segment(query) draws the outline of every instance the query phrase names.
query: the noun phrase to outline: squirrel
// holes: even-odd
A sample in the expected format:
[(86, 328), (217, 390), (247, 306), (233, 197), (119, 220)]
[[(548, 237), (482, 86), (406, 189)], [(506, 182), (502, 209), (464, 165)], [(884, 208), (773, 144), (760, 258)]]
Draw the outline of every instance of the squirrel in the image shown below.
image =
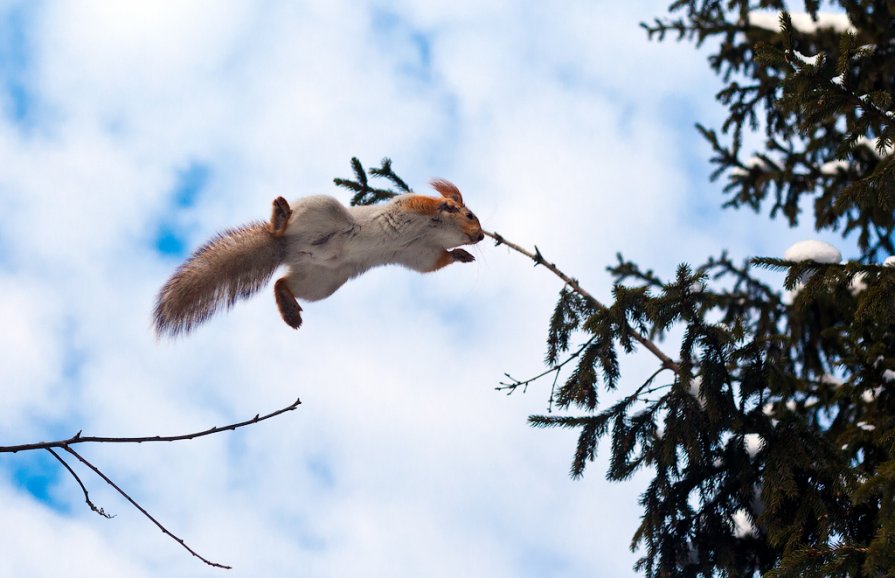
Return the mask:
[(296, 330), (302, 325), (302, 309), (297, 300), (317, 301), (329, 296), (350, 279), (376, 266), (398, 264), (420, 272), (433, 272), (455, 262), (471, 263), (475, 257), (457, 246), (477, 243), (485, 237), (479, 220), (465, 205), (459, 189), (448, 181), (436, 178), (430, 184), (442, 197), (407, 194), (399, 195), (380, 205), (346, 207), (333, 197), (324, 195), (303, 197), (290, 204), (282, 197), (275, 198), (269, 222), (257, 221), (220, 233), (193, 253), (176, 271), (159, 292), (154, 312), (154, 326), (157, 336), (175, 337), (189, 332), (223, 307), (230, 308), (240, 299), (254, 294), (267, 284), (279, 267), (285, 264), (289, 271), (274, 283), (275, 300), (284, 323)]

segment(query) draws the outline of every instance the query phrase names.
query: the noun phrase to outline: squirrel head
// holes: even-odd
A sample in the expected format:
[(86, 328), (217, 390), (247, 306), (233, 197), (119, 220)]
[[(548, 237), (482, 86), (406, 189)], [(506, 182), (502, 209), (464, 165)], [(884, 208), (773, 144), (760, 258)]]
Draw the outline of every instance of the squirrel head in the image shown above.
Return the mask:
[(466, 207), (459, 189), (452, 183), (443, 179), (436, 179), (431, 182), (432, 187), (444, 198), (438, 206), (437, 213), (432, 221), (442, 224), (453, 246), (478, 243), (485, 237), (479, 221), (473, 212)]

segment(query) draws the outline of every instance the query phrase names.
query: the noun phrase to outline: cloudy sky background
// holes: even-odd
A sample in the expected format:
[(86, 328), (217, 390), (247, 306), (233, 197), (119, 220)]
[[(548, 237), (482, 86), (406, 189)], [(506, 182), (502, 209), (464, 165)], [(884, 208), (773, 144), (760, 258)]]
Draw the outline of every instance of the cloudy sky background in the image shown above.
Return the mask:
[[(125, 436), (193, 432), (275, 410), (301, 397), (300, 410), (243, 431), (180, 444), (82, 447), (82, 452), (201, 554), (236, 567), (228, 576), (390, 576), (633, 576), (629, 540), (637, 524), (645, 474), (623, 485), (605, 483), (602, 457), (578, 482), (567, 478), (575, 434), (531, 430), (525, 418), (546, 408), (549, 382), (507, 398), (493, 389), (506, 370), (521, 378), (541, 371), (547, 323), (560, 283), (519, 256), (484, 242), (472, 250), (478, 261), (425, 276), (393, 268), (372, 271), (321, 303), (305, 305), (305, 325), (296, 333), (281, 323), (269, 289), (178, 342), (156, 342), (149, 326), (155, 292), (182, 259), (217, 230), (268, 215), (271, 199), (326, 192), (348, 200), (330, 181), (350, 174), (349, 159), (355, 155), (371, 166), (386, 156), (419, 193), (432, 176), (454, 180), (486, 227), (541, 251), (605, 300), (611, 287), (604, 269), (618, 251), (664, 274), (727, 247), (734, 257), (781, 254), (792, 241), (813, 236), (747, 213), (721, 212), (720, 186), (707, 182), (709, 152), (692, 123), (720, 124), (722, 111), (712, 98), (719, 84), (692, 45), (648, 43), (638, 23), (664, 13), (667, 0), (640, 2), (571, 1), (557, 11), (537, 2), (475, 1), (126, 2), (0, 0), (0, 384), (0, 444), (9, 444), (84, 434)], [(47, 454), (0, 455), (0, 576), (222, 576), (193, 559), (87, 471), (81, 471), (95, 501), (118, 517), (106, 521), (86, 509), (77, 485)], [(656, 365), (647, 355), (626, 359), (623, 388), (639, 384)]]

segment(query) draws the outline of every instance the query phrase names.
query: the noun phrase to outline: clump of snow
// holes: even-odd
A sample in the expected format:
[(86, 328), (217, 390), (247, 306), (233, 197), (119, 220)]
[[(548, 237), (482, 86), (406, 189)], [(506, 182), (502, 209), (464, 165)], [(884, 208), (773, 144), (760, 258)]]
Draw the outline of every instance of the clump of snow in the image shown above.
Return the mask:
[(819, 263), (839, 263), (843, 260), (840, 251), (830, 244), (819, 240), (804, 240), (796, 243), (789, 247), (784, 253), (783, 259), (791, 261), (813, 261)]
[(697, 400), (701, 408), (704, 410), (706, 406), (706, 402), (704, 396), (700, 393), (701, 383), (701, 376), (698, 375), (693, 377), (690, 381), (690, 385), (688, 391), (689, 394)]
[(865, 146), (870, 149), (873, 153), (882, 158), (892, 154), (893, 150), (893, 145), (884, 145), (881, 156), (879, 148), (880, 140), (879, 138), (871, 139), (865, 136), (861, 136), (855, 140), (855, 146)]
[(867, 431), (872, 431), (876, 429), (876, 426), (875, 426), (866, 422), (862, 421), (855, 424), (861, 429)]
[(730, 170), (730, 176), (746, 176), (750, 172), (749, 169), (756, 168), (763, 168), (767, 166), (767, 163), (761, 158), (757, 156), (752, 156), (742, 163), (746, 167), (735, 167)]
[(744, 538), (748, 536), (756, 536), (757, 532), (752, 522), (749, 514), (746, 510), (741, 508), (732, 515), (731, 520), (734, 526), (734, 536), (738, 538)]
[(821, 165), (819, 169), (822, 174), (833, 175), (837, 174), (840, 172), (846, 172), (849, 166), (849, 162), (845, 160), (834, 160), (825, 163)]
[(875, 388), (866, 390), (862, 394), (862, 400), (866, 403), (870, 403), (880, 394), (882, 390), (881, 386)]
[(744, 435), (743, 444), (744, 444), (744, 448), (750, 458), (754, 458), (760, 451), (764, 445), (765, 441), (758, 433), (749, 433)]
[(849, 289), (852, 295), (853, 296), (857, 297), (857, 295), (866, 290), (867, 286), (866, 281), (865, 283), (866, 275), (862, 272), (858, 272), (852, 279), (849, 285)]
[(775, 31), (780, 31), (779, 13), (775, 12), (755, 11), (750, 11), (747, 16), (747, 24), (756, 27), (768, 30)]
[[(810, 14), (806, 12), (790, 14), (792, 25), (799, 32), (811, 34), (822, 28), (830, 28), (839, 33), (856, 31), (846, 14), (838, 13), (818, 13), (816, 23), (812, 18)], [(780, 12), (754, 11), (748, 13), (747, 23), (752, 26), (776, 32), (780, 31)]]
[(820, 379), (821, 383), (829, 385), (836, 389), (842, 386), (844, 382), (840, 379), (830, 374), (824, 374)]
[[(811, 261), (819, 263), (840, 263), (842, 259), (841, 253), (832, 244), (817, 240), (803, 240), (792, 245), (784, 252), (783, 259), (790, 261)], [(784, 294), (783, 301), (785, 305), (791, 305), (794, 301), (799, 292), (810, 276), (810, 273), (805, 273), (800, 278), (797, 285), (793, 289), (788, 291)]]
[(806, 55), (796, 50), (795, 49), (792, 53), (796, 58), (806, 65), (817, 66), (820, 62), (822, 58), (821, 53), (816, 54), (812, 56)]
[(785, 405), (788, 410), (794, 412), (796, 411), (797, 407), (795, 400), (788, 400)]
[(895, 267), (895, 255), (886, 258), (883, 262), (883, 266), (890, 267)]
[(774, 403), (770, 402), (765, 404), (762, 408), (762, 413), (766, 416), (770, 417), (774, 415), (775, 409)]
[(887, 369), (883, 371), (882, 376), (883, 378), (887, 383), (895, 381), (895, 371)]

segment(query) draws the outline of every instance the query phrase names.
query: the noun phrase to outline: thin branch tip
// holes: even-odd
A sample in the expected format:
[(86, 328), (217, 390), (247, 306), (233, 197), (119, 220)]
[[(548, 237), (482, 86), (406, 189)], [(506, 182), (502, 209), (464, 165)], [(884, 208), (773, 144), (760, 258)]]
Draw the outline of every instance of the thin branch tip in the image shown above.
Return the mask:
[[(547, 262), (536, 245), (534, 247), (534, 253), (513, 242), (495, 233), (484, 233), (497, 240), (499, 244), (503, 244), (521, 254), (533, 260), (536, 266), (543, 265), (555, 275), (565, 282), (573, 291), (597, 308), (605, 311), (609, 309), (592, 295), (580, 286), (579, 282), (562, 271), (553, 263)], [(628, 326), (633, 339), (639, 343), (661, 361), (663, 365), (677, 374), (681, 372), (680, 365), (662, 351), (655, 343), (646, 336)]]
[(54, 458), (60, 462), (70, 474), (80, 487), (83, 493), (85, 501), (90, 510), (107, 519), (110, 519), (116, 516), (109, 514), (101, 507), (96, 506), (94, 502), (90, 499), (88, 491), (80, 478), (77, 474), (66, 461), (51, 448), (46, 448), (47, 451), (54, 456)]
[(147, 518), (151, 521), (165, 534), (177, 542), (193, 556), (210, 566), (223, 569), (232, 569), (232, 567), (207, 559), (188, 546), (183, 539), (177, 536), (171, 532), (128, 494), (116, 484), (97, 467), (66, 444), (63, 449), (77, 459), (101, 478)]

